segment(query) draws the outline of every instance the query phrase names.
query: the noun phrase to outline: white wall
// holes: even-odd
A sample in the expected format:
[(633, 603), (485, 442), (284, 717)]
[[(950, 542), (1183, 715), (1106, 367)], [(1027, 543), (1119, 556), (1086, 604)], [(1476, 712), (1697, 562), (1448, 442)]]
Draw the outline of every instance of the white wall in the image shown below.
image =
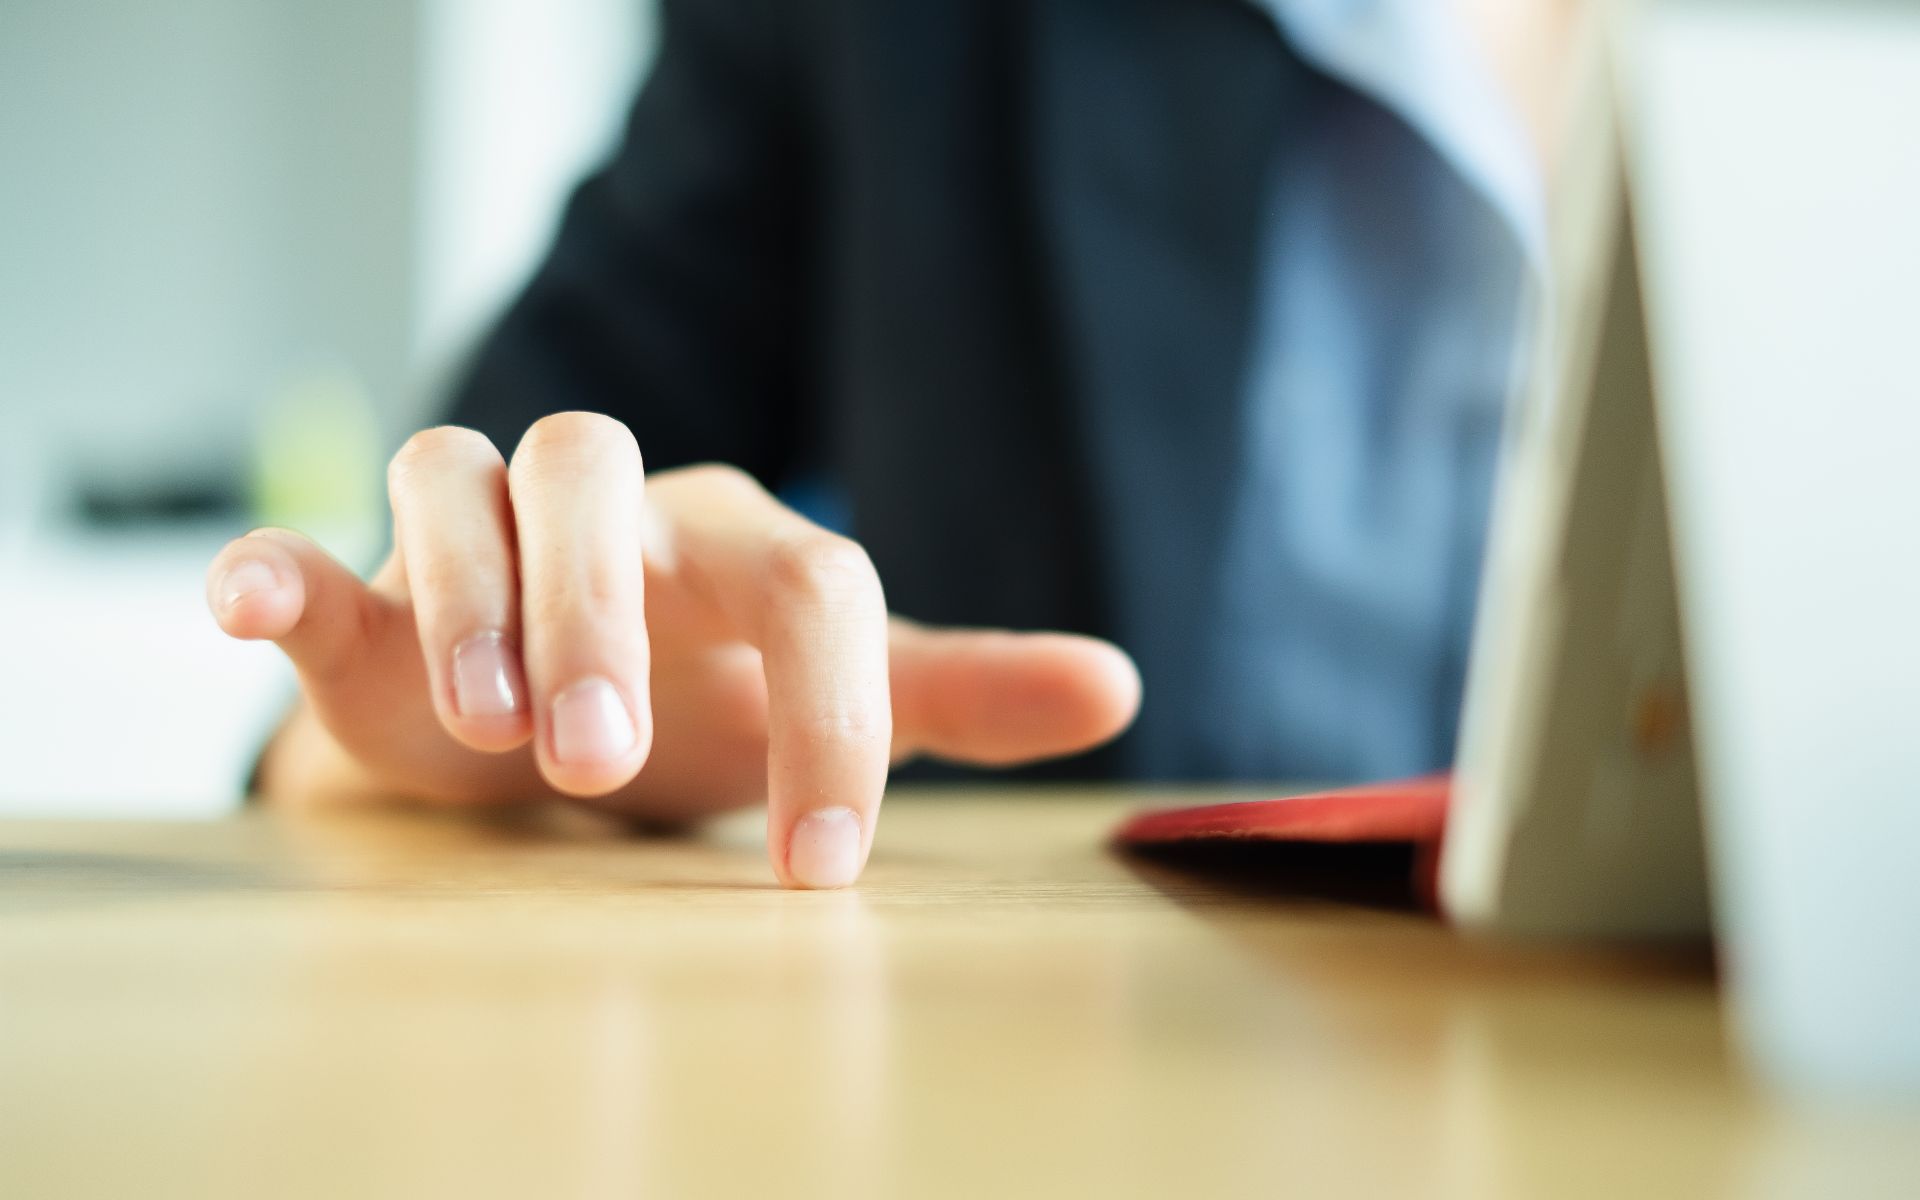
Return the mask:
[(343, 358), (382, 390), (397, 387), (405, 342), (413, 188), (415, 23), (406, 4), (265, 4), (244, 0), (9, 0), (0, 7), (0, 407), (11, 435), (34, 434), (57, 480), (73, 467), (144, 473), (176, 460), (210, 465), (239, 448), (247, 408), (292, 364), (309, 357)]
[(651, 35), (642, 0), (167, 0), (4, 0), (0, 19), (0, 435), (35, 438), (57, 484), (72, 469), (148, 474), (182, 463), (216, 467), (243, 448), (248, 413), (294, 372), (342, 365), (360, 379), (397, 433), (423, 415), (422, 388), (517, 282), (548, 233), (558, 197), (606, 145), (630, 96)]
[(422, 138), (412, 350), (433, 394), (439, 376), (521, 280), (547, 243), (563, 197), (584, 168), (602, 157), (617, 137), (630, 99), (654, 44), (653, 9), (634, 0), (576, 0), (545, 4), (519, 0), (423, 0), (424, 50), (420, 92)]

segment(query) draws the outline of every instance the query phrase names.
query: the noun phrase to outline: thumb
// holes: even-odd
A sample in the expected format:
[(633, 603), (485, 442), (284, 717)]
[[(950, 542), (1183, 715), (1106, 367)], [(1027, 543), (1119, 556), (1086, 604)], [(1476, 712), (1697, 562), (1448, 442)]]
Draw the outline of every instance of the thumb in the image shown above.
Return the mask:
[[(303, 762), (305, 768), (288, 782), (315, 795), (373, 787), (382, 794), (411, 795), (457, 801), (521, 798), (541, 791), (529, 754), (509, 764), (456, 742), (441, 726), (429, 692), (424, 661), (399, 556), (392, 557), (370, 585), (303, 536), (281, 529), (264, 529), (229, 543), (209, 565), (207, 601), (221, 629), (235, 638), (273, 641), (289, 657), (300, 676), (304, 705), (326, 737), (327, 756)], [(345, 771), (338, 777), (318, 782), (317, 761)]]
[(894, 762), (922, 755), (981, 765), (1004, 766), (1079, 752), (1113, 739), (1131, 723), (1140, 703), (1141, 682), (1133, 662), (1120, 648), (1098, 639), (1068, 634), (929, 628), (895, 618), (890, 629), (890, 679), (894, 708)]
[(207, 601), (217, 623), (228, 635), (245, 640), (272, 640), (284, 651), (308, 685), (324, 684), (347, 675), (371, 652), (376, 653), (400, 631), (405, 607), (375, 593), (359, 577), (304, 536), (282, 529), (259, 529), (229, 543), (210, 564), (207, 580)]

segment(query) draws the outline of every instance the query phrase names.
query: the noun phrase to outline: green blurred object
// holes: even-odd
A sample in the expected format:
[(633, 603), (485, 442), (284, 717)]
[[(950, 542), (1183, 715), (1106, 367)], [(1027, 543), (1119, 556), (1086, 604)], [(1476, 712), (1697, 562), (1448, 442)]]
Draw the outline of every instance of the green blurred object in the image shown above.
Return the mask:
[(376, 548), (384, 514), (381, 480), (382, 437), (371, 396), (350, 371), (333, 367), (293, 375), (265, 407), (258, 427), (252, 491), (256, 518), (262, 523), (302, 530), (347, 562), (361, 562)]

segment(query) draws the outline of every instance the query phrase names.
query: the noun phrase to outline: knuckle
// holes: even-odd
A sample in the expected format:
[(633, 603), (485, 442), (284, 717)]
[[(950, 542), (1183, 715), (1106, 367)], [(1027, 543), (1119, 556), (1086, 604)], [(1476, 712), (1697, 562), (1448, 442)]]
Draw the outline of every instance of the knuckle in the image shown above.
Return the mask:
[(629, 456), (637, 462), (640, 457), (640, 450), (632, 432), (624, 423), (599, 413), (572, 411), (547, 415), (533, 423), (522, 437), (514, 455), (514, 466), (524, 468), (525, 464), (551, 461), (560, 468), (610, 456)]
[(587, 613), (605, 616), (616, 620), (640, 610), (641, 588), (632, 571), (605, 559), (595, 559), (584, 564), (577, 584), (579, 607)]
[(767, 562), (767, 587), (778, 598), (799, 603), (879, 604), (882, 595), (878, 574), (865, 550), (851, 539), (823, 531), (813, 530), (779, 539), (770, 550)]
[(548, 580), (527, 589), (520, 599), (524, 619), (529, 625), (558, 630), (592, 630), (595, 638), (609, 637), (609, 631), (640, 627), (641, 595), (634, 581), (612, 564), (588, 563), (564, 579)]
[(678, 507), (695, 507), (722, 504), (734, 506), (769, 502), (771, 497), (751, 474), (731, 464), (719, 463), (700, 463), (664, 471), (647, 480), (648, 491), (657, 504), (668, 510)]
[(415, 432), (401, 447), (389, 464), (388, 476), (390, 489), (398, 494), (424, 474), (454, 464), (499, 458), (492, 444), (482, 433), (458, 426), (439, 426)]
[(857, 706), (827, 709), (810, 714), (805, 718), (807, 734), (814, 739), (852, 747), (890, 746), (892, 739), (892, 715), (883, 708)]
[(738, 493), (764, 494), (765, 489), (750, 473), (734, 465), (725, 463), (705, 463), (686, 467), (680, 473), (687, 481), (705, 489)]
[(532, 637), (543, 633), (547, 636), (565, 639), (579, 638), (591, 631), (605, 627), (609, 624), (593, 604), (586, 602), (576, 593), (549, 588), (527, 593), (521, 599), (521, 621)]
[(577, 607), (564, 597), (552, 591), (540, 591), (524, 594), (521, 600), (521, 620), (524, 627), (532, 633), (563, 628), (574, 623)]
[(486, 608), (490, 581), (482, 570), (462, 556), (443, 554), (428, 555), (424, 561), (409, 564), (410, 584), (421, 602), (454, 619), (468, 617), (470, 610)]

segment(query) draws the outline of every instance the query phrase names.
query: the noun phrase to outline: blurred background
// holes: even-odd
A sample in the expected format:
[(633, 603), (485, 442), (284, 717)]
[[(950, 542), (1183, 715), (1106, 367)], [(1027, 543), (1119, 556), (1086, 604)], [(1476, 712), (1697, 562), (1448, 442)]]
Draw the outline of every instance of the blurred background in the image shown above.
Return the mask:
[[(544, 247), (567, 188), (608, 146), (654, 50), (654, 0), (0, 0), (0, 631), (0, 813), (203, 814), (231, 806), (257, 745), (292, 689), (275, 653), (220, 637), (200, 596), (204, 564), (225, 539), (260, 521), (296, 525), (363, 568), (384, 542), (383, 465), (392, 449), (436, 410), (450, 372)], [(1653, 283), (1675, 301), (1653, 311), (1689, 454), (1705, 469), (1680, 473), (1682, 492), (1734, 464), (1755, 496), (1774, 497), (1789, 516), (1760, 525), (1746, 492), (1710, 511), (1760, 540), (1768, 595), (1784, 612), (1823, 577), (1777, 551), (1782, 533), (1811, 527), (1804, 502), (1882, 477), (1854, 468), (1852, 442), (1813, 457), (1820, 435), (1867, 427), (1839, 406), (1870, 408), (1883, 445), (1907, 454), (1891, 418), (1911, 415), (1915, 254), (1909, 198), (1920, 186), (1911, 114), (1920, 110), (1920, 7), (1720, 0), (1656, 4), (1643, 66), (1645, 211)], [(1837, 561), (1874, 564), (1873, 588), (1823, 588), (1805, 610), (1829, 612), (1886, 674), (1886, 640), (1862, 613), (1839, 619), (1835, 596), (1901, 609), (1883, 527), (1911, 527), (1899, 506), (1873, 499), (1881, 524), (1830, 521), (1805, 537)], [(1779, 676), (1764, 655), (1731, 690), (1744, 696)], [(1901, 711), (1856, 685), (1850, 693), (1879, 714)], [(1712, 628), (1735, 628), (1717, 605)]]
[(0, 4), (0, 627), (10, 632), (0, 647), (0, 813), (199, 815), (231, 806), (256, 744), (292, 687), (274, 655), (225, 641), (205, 613), (199, 577), (224, 539), (261, 520), (298, 525), (356, 565), (367, 565), (383, 543), (382, 466), (394, 446), (431, 414), (449, 372), (543, 247), (569, 185), (608, 147), (653, 48), (650, 0), (7, 0)]
[[(384, 542), (383, 464), (395, 446), (436, 411), (451, 372), (545, 246), (567, 188), (608, 146), (654, 49), (653, 0), (0, 0), (0, 762), (0, 814), (205, 816), (233, 807), (255, 752), (293, 690), (277, 652), (225, 640), (205, 611), (201, 575), (223, 541), (262, 521), (301, 527), (355, 566), (371, 567)], [(1631, 161), (1689, 626), (1692, 686), (1710, 781), (1722, 901), (1747, 919), (1734, 930), (1754, 1028), (1778, 1033), (1770, 1056), (1781, 1074), (1884, 1076), (1896, 1030), (1911, 1082), (1920, 960), (1883, 951), (1913, 944), (1916, 789), (1920, 491), (1920, 233), (1920, 3), (1763, 0), (1651, 0), (1631, 52)]]

